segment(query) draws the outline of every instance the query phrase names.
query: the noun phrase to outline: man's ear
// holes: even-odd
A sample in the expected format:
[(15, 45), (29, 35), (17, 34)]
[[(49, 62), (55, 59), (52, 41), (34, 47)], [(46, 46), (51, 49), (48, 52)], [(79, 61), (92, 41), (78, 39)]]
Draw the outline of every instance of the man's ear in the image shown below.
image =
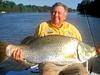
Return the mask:
[(69, 14), (67, 10), (64, 14), (65, 16), (64, 20), (68, 19), (68, 14)]

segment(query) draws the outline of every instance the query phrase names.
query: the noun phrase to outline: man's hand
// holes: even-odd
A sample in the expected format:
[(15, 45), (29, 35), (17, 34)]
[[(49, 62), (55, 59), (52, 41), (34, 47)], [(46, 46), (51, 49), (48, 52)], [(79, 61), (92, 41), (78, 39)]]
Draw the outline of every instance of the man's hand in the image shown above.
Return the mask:
[(24, 59), (24, 53), (22, 49), (20, 48), (15, 48), (12, 54), (12, 57), (19, 62), (22, 62)]

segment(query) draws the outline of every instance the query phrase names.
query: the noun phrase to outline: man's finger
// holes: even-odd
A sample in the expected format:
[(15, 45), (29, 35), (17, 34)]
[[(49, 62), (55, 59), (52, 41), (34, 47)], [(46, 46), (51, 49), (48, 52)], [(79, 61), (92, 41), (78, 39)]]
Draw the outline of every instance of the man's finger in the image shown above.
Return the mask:
[(16, 49), (14, 49), (12, 55), (12, 56), (15, 60), (16, 53)]
[(24, 59), (24, 54), (21, 48), (19, 51), (19, 60), (23, 61)]

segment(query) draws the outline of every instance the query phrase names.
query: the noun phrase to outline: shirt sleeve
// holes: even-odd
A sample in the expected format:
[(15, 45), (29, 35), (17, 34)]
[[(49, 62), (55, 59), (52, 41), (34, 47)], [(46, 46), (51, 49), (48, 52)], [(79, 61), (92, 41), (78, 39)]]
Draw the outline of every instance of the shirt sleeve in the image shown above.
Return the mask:
[(75, 26), (70, 24), (69, 27), (70, 25), (69, 30), (72, 34), (72, 38), (73, 37), (81, 41), (82, 41), (82, 37), (79, 31)]
[(46, 22), (42, 22), (36, 29), (35, 34), (34, 32), (34, 37), (40, 37), (45, 36), (46, 25), (47, 23)]

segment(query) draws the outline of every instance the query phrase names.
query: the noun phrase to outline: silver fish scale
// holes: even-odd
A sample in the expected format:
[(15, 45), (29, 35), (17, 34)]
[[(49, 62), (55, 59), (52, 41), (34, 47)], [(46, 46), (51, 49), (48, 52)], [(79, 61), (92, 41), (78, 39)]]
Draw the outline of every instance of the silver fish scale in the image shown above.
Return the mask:
[[(94, 57), (96, 55), (95, 50), (95, 49), (81, 42), (76, 39), (64, 36), (53, 35), (51, 36), (47, 36), (40, 38), (34, 39), (36, 40), (28, 39), (26, 39), (30, 42), (26, 45), (27, 44), (23, 45), (11, 45), (7, 47), (5, 56), (4, 57), (6, 58), (2, 58), (1, 56), (0, 60), (7, 61), (4, 59), (7, 59), (6, 56), (10, 57), (14, 49), (15, 47), (15, 49), (18, 48), (23, 48), (23, 50), (25, 54), (25, 58), (28, 62), (32, 62), (33, 64), (36, 63), (48, 62), (52, 62), (60, 64), (67, 63), (69, 64), (73, 62), (74, 63), (76, 63), (78, 60), (78, 62), (82, 62), (86, 61), (92, 57)], [(11, 61), (10, 61), (11, 63), (13, 62)], [(31, 40), (33, 41), (31, 41), (29, 40)], [(82, 60), (79, 60), (80, 59)]]
[[(30, 60), (31, 60), (31, 62), (39, 63), (49, 61), (54, 61), (52, 62), (57, 61), (59, 60), (57, 59), (62, 60), (63, 56), (62, 54), (64, 53), (62, 53), (63, 49), (62, 50), (63, 44), (60, 42), (57, 43), (56, 43), (49, 44), (51, 43), (47, 44), (42, 45), (44, 44), (41, 45), (41, 43), (38, 43), (38, 45), (39, 47), (35, 46), (32, 51), (31, 49), (29, 50), (31, 50), (33, 54), (30, 54), (30, 52), (26, 52), (25, 56), (26, 55), (27, 55), (26, 58)], [(40, 46), (41, 46), (42, 47), (40, 47)]]
[[(61, 36), (47, 36), (45, 37), (36, 39), (36, 41), (30, 43), (29, 48), (31, 48), (30, 51), (31, 49), (33, 54), (29, 54), (28, 56), (26, 52), (26, 54), (28, 57), (30, 61), (30, 58), (32, 62), (34, 62), (39, 63), (48, 61), (57, 62), (59, 59), (59, 63), (61, 61), (66, 61), (64, 57), (64, 53), (65, 55), (64, 51), (67, 53), (65, 54), (69, 54), (69, 52), (76, 52), (76, 55), (77, 53), (76, 51), (78, 50), (79, 54), (78, 57), (79, 55), (79, 58), (82, 58), (82, 59), (81, 60), (83, 61), (80, 61), (78, 58), (77, 56), (75, 60), (71, 59), (71, 60), (76, 61), (78, 61), (82, 62), (87, 60), (87, 57), (88, 56), (85, 56), (87, 53), (88, 55), (88, 52), (91, 54), (93, 53), (91, 52), (88, 51), (89, 50), (93, 49), (92, 48), (91, 46), (90, 48), (88, 47), (84, 44), (83, 45), (81, 44), (78, 45), (78, 43), (79, 41), (75, 39), (67, 37)], [(86, 57), (84, 60), (84, 58), (81, 57), (83, 56), (83, 54), (85, 58)], [(78, 47), (80, 46), (80, 48), (76, 48)], [(76, 44), (75, 42), (76, 40)], [(67, 46), (69, 47), (66, 47)], [(85, 54), (84, 53), (85, 51)]]
[[(60, 60), (64, 60), (62, 59), (63, 57), (63, 53), (62, 53), (64, 48), (63, 48), (66, 42), (67, 45), (67, 40), (68, 42), (69, 38), (63, 39), (66, 37), (58, 36), (53, 37), (55, 36), (49, 36), (47, 37), (40, 38), (35, 41), (30, 43), (30, 45), (29, 45), (31, 49), (29, 49), (28, 51), (30, 52), (26, 52), (26, 54), (24, 54), (28, 56), (26, 57), (30, 60), (31, 58), (31, 62), (38, 62), (38, 63), (46, 61), (58, 61), (58, 58)], [(31, 52), (29, 51), (30, 50), (31, 50), (31, 51), (33, 54), (27, 54)]]

